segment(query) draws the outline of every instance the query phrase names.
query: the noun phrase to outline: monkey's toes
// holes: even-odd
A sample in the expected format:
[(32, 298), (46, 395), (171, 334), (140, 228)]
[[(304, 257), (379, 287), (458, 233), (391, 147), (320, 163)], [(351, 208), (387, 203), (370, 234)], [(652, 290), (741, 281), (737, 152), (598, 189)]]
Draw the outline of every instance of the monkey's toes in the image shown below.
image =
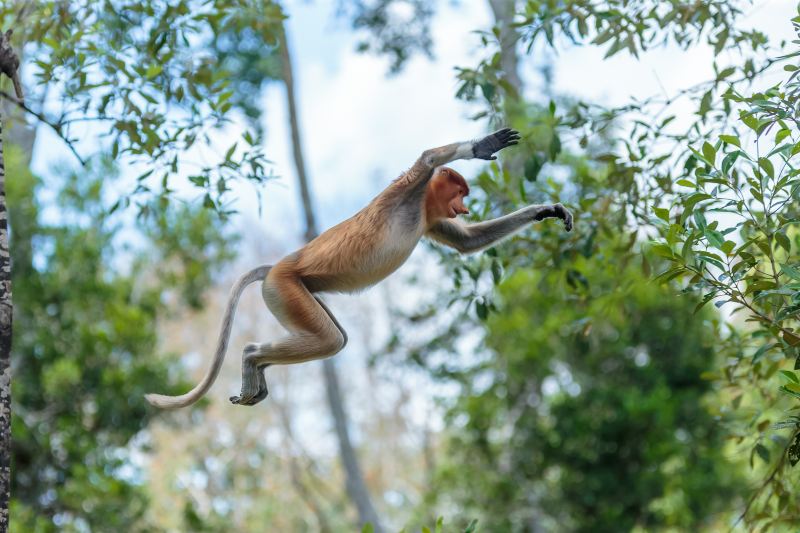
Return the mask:
[(268, 390), (265, 389), (260, 391), (255, 395), (251, 397), (247, 398), (242, 396), (232, 396), (229, 398), (231, 402), (236, 405), (252, 406), (260, 402), (265, 399), (268, 395)]

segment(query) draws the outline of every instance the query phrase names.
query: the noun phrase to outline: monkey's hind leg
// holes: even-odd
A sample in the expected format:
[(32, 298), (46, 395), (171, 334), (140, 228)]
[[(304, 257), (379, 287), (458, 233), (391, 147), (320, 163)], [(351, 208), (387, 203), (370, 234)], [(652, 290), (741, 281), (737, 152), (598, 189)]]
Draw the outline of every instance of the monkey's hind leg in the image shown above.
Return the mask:
[(324, 305), (310, 293), (300, 280), (290, 276), (278, 277), (281, 273), (275, 272), (275, 276), (270, 275), (264, 285), (263, 295), (268, 307), (283, 326), (290, 330), (290, 335), (272, 343), (256, 344), (248, 345), (243, 355), (242, 368), (242, 389), (239, 396), (231, 397), (231, 402), (243, 405), (252, 405), (266, 397), (267, 391), (263, 368), (271, 364), (294, 364), (332, 356), (341, 350), (346, 342), (346, 334)]

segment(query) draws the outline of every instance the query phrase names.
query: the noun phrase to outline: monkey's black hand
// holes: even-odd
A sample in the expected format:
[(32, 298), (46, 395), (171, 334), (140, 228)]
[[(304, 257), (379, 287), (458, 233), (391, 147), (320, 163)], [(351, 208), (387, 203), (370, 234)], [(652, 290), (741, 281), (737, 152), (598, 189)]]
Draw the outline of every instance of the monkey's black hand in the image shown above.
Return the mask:
[(558, 203), (554, 205), (558, 217), (563, 220), (566, 231), (569, 232), (573, 229), (573, 217), (570, 211), (565, 208), (562, 204)]
[(517, 144), (520, 137), (519, 132), (510, 128), (503, 128), (491, 134), (476, 142), (473, 146), (473, 157), (486, 160), (496, 160), (497, 158), (494, 153), (504, 148)]

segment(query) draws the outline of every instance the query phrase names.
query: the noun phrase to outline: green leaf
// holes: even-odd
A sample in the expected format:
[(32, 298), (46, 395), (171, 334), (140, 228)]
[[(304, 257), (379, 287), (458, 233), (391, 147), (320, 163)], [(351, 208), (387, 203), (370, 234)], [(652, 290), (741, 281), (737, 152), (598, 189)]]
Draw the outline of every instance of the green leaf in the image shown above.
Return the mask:
[(760, 360), (762, 356), (770, 350), (781, 345), (777, 343), (772, 343), (770, 344), (766, 344), (761, 346), (754, 354), (752, 359), (751, 364), (755, 364), (759, 360)]
[(494, 85), (488, 82), (485, 82), (480, 84), (482, 91), (484, 96), (487, 101), (492, 102), (495, 94), (496, 93), (496, 89)]
[(718, 74), (716, 79), (718, 80), (722, 80), (726, 78), (735, 73), (735, 67), (728, 67), (723, 70)]
[(654, 211), (657, 217), (665, 221), (665, 222), (669, 222), (669, 209), (665, 208), (661, 208), (655, 207)]
[(709, 142), (704, 142), (702, 147), (702, 151), (703, 155), (708, 162), (713, 166), (715, 162), (716, 156), (716, 150)]
[(561, 142), (559, 136), (554, 132), (550, 143), (549, 150), (550, 160), (554, 161), (561, 152), (562, 148)]
[(758, 121), (755, 117), (750, 114), (745, 113), (743, 110), (740, 114), (740, 120), (751, 129), (755, 131), (758, 129), (759, 125)]
[(790, 240), (783, 230), (782, 230), (775, 233), (774, 235), (778, 245), (782, 247), (786, 252), (791, 253), (791, 244)]
[(361, 533), (374, 533), (374, 527), (372, 523), (366, 522), (362, 528)]
[(781, 370), (780, 373), (783, 377), (790, 381), (796, 384), (800, 384), (800, 379), (794, 372), (785, 370)]
[(734, 249), (736, 245), (736, 243), (732, 241), (725, 241), (721, 247), (719, 248), (727, 255), (731, 255), (731, 254)]
[(741, 147), (739, 138), (737, 136), (729, 135), (720, 135), (719, 137), (723, 142), (739, 147)]
[(486, 320), (488, 316), (488, 308), (486, 304), (485, 304), (483, 300), (476, 300), (475, 303), (476, 313), (479, 319)]
[(235, 142), (227, 151), (224, 158), (226, 161), (230, 161), (237, 147), (238, 142)]
[(800, 281), (800, 269), (797, 268), (788, 264), (781, 264), (780, 266), (782, 272), (792, 279), (796, 281)]
[(770, 453), (768, 449), (763, 445), (759, 443), (755, 446), (755, 451), (758, 455), (765, 463), (769, 463), (770, 459)]
[(477, 525), (478, 521), (477, 519), (473, 519), (468, 525), (465, 529), (463, 533), (474, 533), (476, 530)]
[(774, 178), (774, 168), (772, 163), (768, 158), (761, 157), (758, 161), (760, 167), (766, 172), (769, 177)]
[(503, 267), (499, 260), (493, 259), (491, 266), (491, 270), (493, 278), (494, 284), (497, 285), (502, 281), (503, 271)]
[(163, 71), (163, 65), (159, 64), (151, 64), (147, 69), (145, 76), (147, 79), (151, 79), (155, 77)]
[(703, 231), (704, 235), (711, 245), (721, 250), (724, 242), (725, 242), (724, 237), (720, 232), (706, 228), (707, 229)]
[(724, 157), (721, 165), (721, 169), (723, 174), (727, 174), (735, 162), (742, 153), (742, 152), (737, 150), (728, 154)]
[(690, 194), (684, 198), (683, 203), (685, 209), (691, 209), (699, 202), (713, 198), (710, 194), (704, 193), (696, 192)]
[(651, 245), (651, 251), (657, 255), (669, 259), (674, 259), (675, 255), (671, 248), (665, 243), (656, 242)]
[(544, 162), (542, 157), (538, 153), (535, 154), (526, 161), (524, 167), (524, 175), (526, 180), (530, 182), (535, 182), (542, 168)]

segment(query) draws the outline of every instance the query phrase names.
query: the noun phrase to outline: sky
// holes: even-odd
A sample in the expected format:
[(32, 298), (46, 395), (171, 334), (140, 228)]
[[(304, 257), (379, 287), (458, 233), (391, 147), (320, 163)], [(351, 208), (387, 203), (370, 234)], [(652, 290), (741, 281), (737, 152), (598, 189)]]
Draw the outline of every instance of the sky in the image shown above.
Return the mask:
[[(457, 87), (454, 66), (476, 66), (482, 52), (475, 30), (490, 28), (493, 19), (485, 1), (463, 1), (456, 3), (440, 1), (438, 13), (432, 24), (435, 58), (413, 57), (399, 75), (388, 77), (388, 60), (355, 52), (357, 40), (345, 21), (335, 19), (332, 2), (288, 1), (287, 5), (289, 42), (292, 49), (304, 148), (319, 226), (324, 229), (355, 213), (412, 163), (424, 149), (485, 135), (486, 124), (468, 118), (474, 109), (454, 97)], [(668, 95), (712, 77), (710, 47), (702, 45), (687, 53), (672, 47), (642, 54), (638, 60), (622, 53), (603, 61), (604, 47), (569, 47), (557, 54), (538, 47), (520, 61), (530, 100), (544, 100), (541, 78), (537, 70), (545, 60), (553, 64), (553, 91), (607, 104), (623, 104), (632, 97), (643, 98), (660, 94)], [(261, 211), (249, 184), (235, 189), (238, 226), (257, 238), (263, 234), (277, 249), (257, 261), (272, 261), (301, 244), (303, 231), (290, 146), (284, 91), (277, 83), (263, 91), (264, 124), (267, 134), (265, 150), (279, 179), (269, 182), (263, 190)], [(788, 20), (795, 12), (795, 1), (785, 0), (755, 1), (743, 21), (764, 31), (774, 40), (794, 38)], [(416, 251), (410, 263), (388, 282), (361, 295), (332, 298), (333, 311), (342, 312), (345, 329), (358, 329), (353, 305), (369, 305), (402, 289), (403, 276), (427, 259), (424, 249)], [(33, 170), (44, 176), (53, 174), (56, 161), (70, 161), (69, 151), (49, 130), (42, 128), (33, 158)], [(336, 358), (344, 372), (360, 372), (364, 359), (351, 352), (358, 348), (350, 347)], [(431, 411), (433, 391), (427, 390), (411, 400), (418, 403), (411, 409), (422, 418)], [(452, 165), (469, 179), (484, 163), (477, 161), (458, 161)], [(384, 322), (373, 332), (376, 339), (386, 335), (389, 325)], [(128, 168), (121, 171), (135, 177), (143, 170)], [(691, 107), (678, 105), (676, 111), (690, 113)], [(255, 250), (243, 250), (242, 255), (255, 257)], [(304, 426), (315, 427), (313, 415)], [(237, 365), (230, 354), (226, 364)], [(735, 59), (722, 56), (719, 62)]]

